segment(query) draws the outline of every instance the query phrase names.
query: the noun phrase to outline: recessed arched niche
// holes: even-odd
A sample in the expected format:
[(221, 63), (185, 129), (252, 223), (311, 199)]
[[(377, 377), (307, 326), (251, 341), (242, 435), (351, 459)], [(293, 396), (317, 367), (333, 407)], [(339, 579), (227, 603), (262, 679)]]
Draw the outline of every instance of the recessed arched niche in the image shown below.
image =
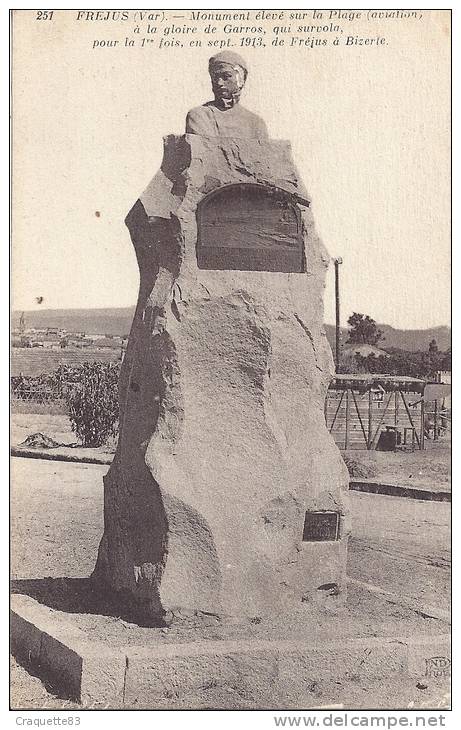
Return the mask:
[(197, 267), (204, 269), (269, 271), (274, 272), (305, 272), (305, 259), (300, 210), (289, 193), (279, 188), (252, 183), (244, 183), (224, 186), (207, 195), (200, 203), (197, 210), (198, 233), (197, 238)]

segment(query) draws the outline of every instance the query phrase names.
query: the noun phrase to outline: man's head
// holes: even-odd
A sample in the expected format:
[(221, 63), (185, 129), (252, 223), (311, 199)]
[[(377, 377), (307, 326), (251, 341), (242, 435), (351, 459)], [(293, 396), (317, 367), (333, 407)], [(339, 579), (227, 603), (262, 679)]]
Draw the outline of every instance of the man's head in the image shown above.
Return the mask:
[(242, 57), (235, 53), (228, 51), (224, 51), (213, 56), (209, 61), (209, 70), (212, 86), (216, 101), (226, 108), (238, 103), (248, 73), (247, 66)]

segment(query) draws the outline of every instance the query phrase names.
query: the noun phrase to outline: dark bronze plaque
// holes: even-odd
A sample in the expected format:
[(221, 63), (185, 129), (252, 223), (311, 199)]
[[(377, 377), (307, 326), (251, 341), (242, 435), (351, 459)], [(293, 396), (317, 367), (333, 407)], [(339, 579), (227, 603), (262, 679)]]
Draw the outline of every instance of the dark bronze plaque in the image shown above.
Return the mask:
[(334, 541), (339, 539), (339, 513), (326, 511), (324, 512), (306, 512), (303, 533), (303, 541)]
[(209, 194), (199, 205), (197, 213), (198, 232), (197, 247), (197, 259), (199, 268), (224, 270), (228, 269), (291, 272), (303, 272), (305, 268), (300, 211), (287, 192), (280, 189), (252, 183), (244, 183), (225, 186)]

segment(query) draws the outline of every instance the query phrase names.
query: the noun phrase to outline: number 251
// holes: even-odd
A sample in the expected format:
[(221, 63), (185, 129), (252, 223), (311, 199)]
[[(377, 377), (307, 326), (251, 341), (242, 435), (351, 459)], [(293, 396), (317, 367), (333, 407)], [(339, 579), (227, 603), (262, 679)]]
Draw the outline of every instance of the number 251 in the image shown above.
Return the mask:
[(44, 10), (42, 11), (37, 11), (37, 15), (36, 19), (37, 21), (42, 20), (51, 20), (53, 15), (53, 11)]

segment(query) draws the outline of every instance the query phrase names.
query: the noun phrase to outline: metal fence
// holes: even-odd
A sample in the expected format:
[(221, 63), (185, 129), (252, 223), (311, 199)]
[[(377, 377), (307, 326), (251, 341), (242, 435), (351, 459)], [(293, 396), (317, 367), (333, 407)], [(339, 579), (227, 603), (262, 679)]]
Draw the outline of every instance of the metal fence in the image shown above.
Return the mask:
[(65, 413), (67, 409), (65, 397), (66, 390), (74, 385), (73, 383), (53, 382), (33, 382), (39, 379), (19, 376), (11, 377), (10, 385), (11, 403), (11, 408), (14, 413), (17, 410), (28, 412), (34, 412), (33, 408), (38, 408), (40, 413), (46, 413), (48, 408), (50, 413), (59, 412)]
[(62, 400), (62, 391), (60, 388), (56, 387), (41, 385), (37, 386), (32, 386), (19, 382), (11, 385), (11, 397), (23, 401), (28, 402), (32, 401), (42, 405), (47, 403), (54, 402), (58, 400)]

